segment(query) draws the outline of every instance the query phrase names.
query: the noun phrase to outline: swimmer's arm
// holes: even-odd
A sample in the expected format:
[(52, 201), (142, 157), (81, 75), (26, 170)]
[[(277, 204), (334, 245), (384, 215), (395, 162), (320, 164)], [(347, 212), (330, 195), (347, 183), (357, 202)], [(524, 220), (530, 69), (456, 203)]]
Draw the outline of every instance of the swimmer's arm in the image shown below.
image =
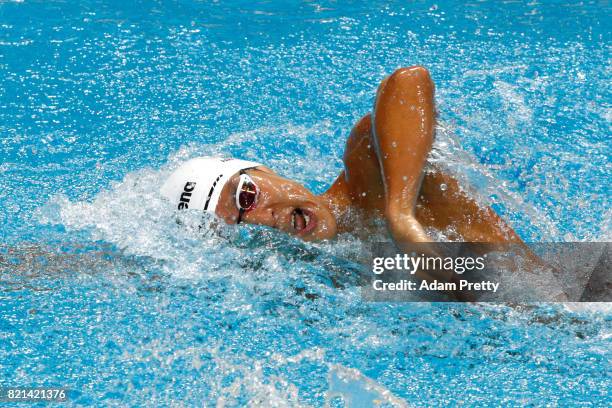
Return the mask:
[(397, 70), (381, 83), (377, 95), (373, 118), (373, 132), (375, 137), (377, 154), (382, 171), (385, 188), (385, 214), (387, 225), (394, 240), (399, 247), (414, 242), (430, 242), (431, 240), (415, 216), (415, 207), (423, 176), (423, 168), (432, 145), (435, 125), (434, 86), (426, 69), (421, 67), (411, 67)]

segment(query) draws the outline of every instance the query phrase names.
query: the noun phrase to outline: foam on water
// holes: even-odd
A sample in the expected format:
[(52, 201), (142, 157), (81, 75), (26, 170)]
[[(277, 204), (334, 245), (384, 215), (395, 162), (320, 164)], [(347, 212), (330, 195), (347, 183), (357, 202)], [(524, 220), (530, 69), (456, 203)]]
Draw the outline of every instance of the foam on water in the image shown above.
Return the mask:
[[(463, 306), (448, 314), (447, 307), (424, 304), (395, 305), (361, 303), (357, 281), (367, 244), (348, 233), (331, 242), (310, 244), (258, 226), (226, 226), (196, 212), (175, 212), (157, 191), (166, 176), (184, 160), (201, 155), (228, 154), (245, 140), (266, 144), (278, 134), (291, 134), (292, 145), (303, 147), (306, 160), (294, 163), (279, 155), (263, 158), (287, 175), (326, 184), (338, 165), (313, 162), (311, 145), (303, 141), (328, 135), (325, 123), (309, 128), (289, 126), (281, 129), (265, 128), (230, 136), (226, 141), (208, 146), (188, 145), (172, 155), (161, 169), (139, 169), (87, 201), (75, 202), (58, 195), (38, 211), (40, 223), (59, 223), (73, 236), (85, 234), (88, 241), (111, 243), (112, 261), (98, 267), (99, 277), (127, 296), (135, 296), (154, 281), (157, 294), (145, 313), (168, 316), (175, 295), (201, 297), (200, 310), (209, 315), (206, 321), (223, 321), (223, 330), (187, 320), (175, 323), (173, 330), (159, 332), (142, 343), (120, 336), (117, 340), (124, 364), (140, 361), (145, 367), (155, 366), (157, 374), (188, 369), (203, 373), (202, 382), (209, 385), (205, 399), (223, 407), (245, 403), (255, 406), (300, 406), (307, 400), (334, 406), (341, 400), (354, 406), (408, 406), (405, 401), (387, 388), (390, 383), (416, 382), (414, 393), (427, 392), (430, 398), (438, 398), (440, 393), (428, 385), (429, 375), (436, 371), (433, 360), (449, 352), (466, 360), (498, 359), (501, 353), (509, 353), (501, 361), (512, 364), (514, 348), (525, 350), (526, 345), (512, 334), (514, 330), (528, 330), (532, 323), (564, 327), (573, 334), (575, 318), (592, 331), (593, 345), (610, 334), (598, 313), (609, 312), (609, 307), (566, 305), (567, 313), (558, 308), (514, 310), (503, 306)], [(448, 131), (441, 127), (431, 161), (462, 177), (467, 189), (486, 204), (492, 187), (507, 206), (520, 209), (522, 204), (510, 190), (504, 191), (457, 143)], [(403, 365), (409, 362), (423, 364), (422, 378), (406, 377), (402, 370), (380, 376), (377, 381), (368, 378), (367, 371), (385, 370), (388, 364)], [(556, 360), (534, 350), (523, 359), (557, 367), (572, 363), (556, 351)], [(140, 389), (140, 398), (156, 403), (172, 400), (172, 396), (153, 387)], [(473, 325), (480, 320), (496, 328), (484, 343)], [(294, 331), (308, 333), (303, 347), (292, 340), (279, 342), (279, 331), (292, 339)], [(394, 353), (405, 353), (406, 347), (417, 347), (425, 354), (406, 361)], [(381, 359), (356, 369), (351, 365), (373, 353)], [(182, 398), (193, 399), (204, 391), (194, 384)], [(304, 378), (299, 372), (315, 370), (318, 380)], [(588, 352), (600, 359), (607, 351), (595, 348)], [(319, 347), (321, 339), (332, 339), (333, 346)], [(263, 337), (249, 346), (244, 336)], [(474, 342), (486, 345), (480, 351), (470, 350)], [(247, 150), (242, 157), (260, 160)], [(138, 384), (129, 383), (123, 392), (127, 393)], [(465, 313), (475, 319), (466, 326)], [(83, 258), (78, 269), (88, 269)], [(577, 311), (591, 319), (574, 316)], [(260, 326), (263, 321), (273, 334)], [(304, 391), (305, 383), (314, 391)], [(263, 339), (271, 344), (262, 348)], [(454, 331), (448, 340), (439, 341)], [(544, 333), (534, 331), (537, 339)], [(205, 230), (197, 228), (204, 221)]]
[[(289, 126), (279, 129), (263, 128), (243, 133), (234, 134), (221, 143), (209, 145), (191, 145), (183, 147), (169, 158), (167, 163), (160, 170), (147, 168), (129, 173), (122, 181), (113, 183), (108, 190), (102, 191), (89, 201), (72, 202), (63, 195), (56, 196), (38, 210), (38, 221), (43, 224), (61, 224), (70, 232), (88, 231), (92, 240), (112, 243), (127, 255), (150, 257), (164, 262), (166, 271), (188, 277), (198, 269), (216, 269), (215, 264), (225, 267), (224, 259), (237, 257), (231, 252), (237, 249), (231, 244), (238, 239), (241, 229), (224, 225), (212, 217), (191, 211), (175, 212), (168, 202), (161, 197), (159, 190), (164, 181), (175, 168), (189, 158), (208, 155), (229, 156), (238, 147), (242, 158), (262, 161), (282, 174), (289, 174), (316, 187), (329, 184), (329, 175), (338, 172), (336, 163), (329, 159), (324, 166), (317, 159), (320, 153), (310, 143), (318, 137), (326, 137), (329, 131), (324, 124), (307, 129), (302, 127)], [(277, 142), (292, 144), (290, 148), (299, 150), (305, 155), (297, 161), (279, 154), (267, 155), (254, 147)], [(277, 135), (283, 135), (288, 139), (280, 139)], [(271, 232), (259, 231), (269, 236)], [(357, 241), (353, 240), (352, 244), (357, 245)]]
[[(223, 154), (258, 160), (320, 194), (341, 170), (341, 156), (350, 126), (370, 108), (378, 81), (397, 67), (416, 64), (428, 66), (435, 81), (440, 125), (431, 161), (453, 173), (480, 202), (492, 205), (529, 241), (605, 241), (610, 239), (610, 91), (608, 7), (597, 2), (567, 3), (473, 2), (401, 3), (183, 2), (178, 3), (38, 2), (0, 2), (0, 238), (0, 377), (15, 384), (68, 385), (74, 404), (132, 405), (213, 405), (342, 406), (339, 400), (394, 405), (569, 405), (589, 401), (602, 405), (609, 400), (610, 309), (601, 305), (532, 306), (364, 303), (359, 294), (360, 259), (368, 250), (366, 242), (346, 233), (332, 242), (309, 244), (263, 228), (216, 225), (202, 234), (201, 215), (173, 212), (157, 193), (161, 181), (183, 160), (200, 155)], [(431, 231), (443, 240), (445, 231)]]

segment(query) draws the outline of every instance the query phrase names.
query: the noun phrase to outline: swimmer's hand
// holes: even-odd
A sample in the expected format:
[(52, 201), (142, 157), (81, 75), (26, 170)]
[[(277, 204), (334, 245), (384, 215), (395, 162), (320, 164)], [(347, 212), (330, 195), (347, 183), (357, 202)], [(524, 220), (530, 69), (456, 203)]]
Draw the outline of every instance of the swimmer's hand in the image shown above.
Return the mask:
[[(442, 253), (440, 247), (428, 236), (423, 227), (411, 213), (397, 213), (387, 215), (387, 225), (395, 244), (400, 252), (407, 253), (412, 253), (416, 251), (429, 257), (441, 257)], [(459, 278), (453, 271), (447, 270), (429, 270), (425, 271), (420, 269), (416, 271), (416, 277), (422, 280), (430, 282), (440, 281), (445, 282), (454, 282), (459, 287), (458, 282)], [(476, 301), (472, 294), (456, 290), (446, 292), (450, 299), (456, 301)]]
[(386, 220), (389, 231), (395, 243), (400, 249), (407, 244), (426, 242), (432, 242), (432, 239), (428, 236), (420, 222), (418, 222), (414, 215), (409, 213), (404, 213), (393, 211), (387, 211)]
[(411, 212), (391, 211), (387, 211), (386, 221), (391, 236), (398, 250), (404, 253), (408, 253), (416, 251), (425, 255), (432, 257), (440, 257), (441, 253), (435, 241), (430, 238), (425, 231), (422, 225)]

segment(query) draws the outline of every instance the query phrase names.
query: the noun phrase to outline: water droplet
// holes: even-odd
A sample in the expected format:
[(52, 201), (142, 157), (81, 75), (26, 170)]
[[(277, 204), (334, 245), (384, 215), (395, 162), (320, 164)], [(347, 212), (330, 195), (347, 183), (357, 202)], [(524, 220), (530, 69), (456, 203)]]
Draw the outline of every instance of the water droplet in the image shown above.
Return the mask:
[(442, 191), (446, 191), (447, 189), (447, 185), (445, 183), (441, 183), (443, 184), (440, 184), (440, 190)]

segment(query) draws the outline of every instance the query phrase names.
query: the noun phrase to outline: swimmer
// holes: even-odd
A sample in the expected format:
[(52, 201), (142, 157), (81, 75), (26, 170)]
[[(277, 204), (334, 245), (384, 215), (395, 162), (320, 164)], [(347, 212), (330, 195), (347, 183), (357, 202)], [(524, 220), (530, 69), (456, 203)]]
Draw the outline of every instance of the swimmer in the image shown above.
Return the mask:
[[(448, 239), (472, 242), (521, 243), (521, 239), (491, 208), (482, 206), (464, 192), (455, 179), (435, 168), (424, 171), (428, 154), (432, 147), (436, 117), (433, 82), (428, 71), (420, 65), (396, 70), (379, 84), (373, 112), (365, 115), (354, 126), (347, 140), (343, 158), (344, 169), (325, 193), (317, 196), (297, 182), (280, 176), (262, 164), (234, 159), (197, 158), (184, 163), (168, 178), (161, 191), (179, 210), (194, 209), (213, 213), (229, 224), (249, 223), (275, 228), (308, 241), (330, 239), (340, 232), (366, 231), (373, 226), (376, 219), (384, 219), (388, 232), (400, 250), (410, 244), (434, 241), (425, 231), (429, 228), (453, 232)], [(348, 217), (349, 212), (359, 216)]]

